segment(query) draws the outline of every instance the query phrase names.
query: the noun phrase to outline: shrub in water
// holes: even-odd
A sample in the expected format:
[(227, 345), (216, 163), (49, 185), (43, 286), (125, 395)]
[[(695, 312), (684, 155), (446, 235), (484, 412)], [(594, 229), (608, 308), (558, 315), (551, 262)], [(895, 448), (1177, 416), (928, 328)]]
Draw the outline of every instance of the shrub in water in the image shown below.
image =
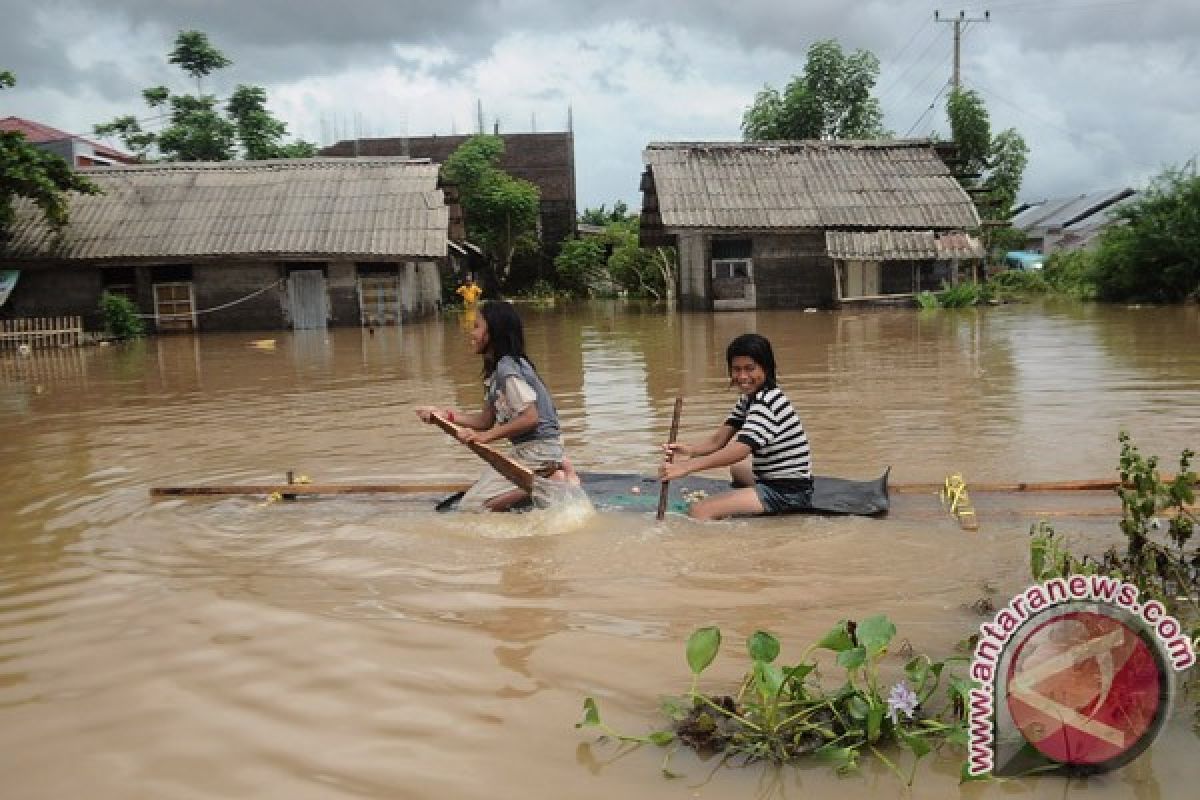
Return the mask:
[(145, 334), (145, 326), (133, 302), (124, 296), (105, 292), (101, 295), (100, 304), (100, 310), (104, 323), (106, 333), (119, 339), (140, 337)]

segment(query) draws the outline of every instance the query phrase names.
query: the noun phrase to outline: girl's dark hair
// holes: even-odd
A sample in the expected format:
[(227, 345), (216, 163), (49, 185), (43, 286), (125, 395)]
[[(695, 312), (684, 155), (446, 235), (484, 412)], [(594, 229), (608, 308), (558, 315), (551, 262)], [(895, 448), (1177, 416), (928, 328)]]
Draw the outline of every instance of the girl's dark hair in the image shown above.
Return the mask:
[(773, 388), (777, 387), (776, 363), (772, 348), (769, 340), (758, 334), (749, 333), (736, 337), (728, 346), (726, 352), (727, 367), (732, 379), (732, 362), (735, 357), (747, 357), (751, 359), (763, 369), (766, 374), (765, 388)]
[(506, 301), (492, 300), (484, 303), (480, 310), (486, 324), (488, 336), (488, 344), (484, 357), (483, 372), (485, 377), (491, 375), (497, 363), (505, 356), (510, 356), (519, 362), (523, 358), (533, 367), (533, 361), (525, 354), (525, 342), (522, 322), (513, 305)]

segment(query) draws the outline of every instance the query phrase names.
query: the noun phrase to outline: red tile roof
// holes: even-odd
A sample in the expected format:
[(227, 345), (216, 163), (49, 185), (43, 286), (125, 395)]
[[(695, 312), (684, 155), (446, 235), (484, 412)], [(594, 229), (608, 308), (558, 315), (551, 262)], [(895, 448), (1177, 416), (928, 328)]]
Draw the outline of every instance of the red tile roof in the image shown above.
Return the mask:
[(131, 155), (80, 136), (66, 132), (44, 124), (14, 116), (0, 118), (0, 130), (21, 132), (30, 143), (42, 143), (72, 139), (77, 139), (91, 145), (97, 154), (124, 163), (137, 163), (137, 158)]

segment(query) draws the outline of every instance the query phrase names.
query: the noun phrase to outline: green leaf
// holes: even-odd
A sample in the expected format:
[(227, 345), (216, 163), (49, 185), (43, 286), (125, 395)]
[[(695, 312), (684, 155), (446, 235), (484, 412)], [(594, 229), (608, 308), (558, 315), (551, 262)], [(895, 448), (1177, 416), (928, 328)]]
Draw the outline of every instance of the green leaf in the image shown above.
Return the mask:
[(869, 708), (866, 718), (867, 738), (869, 742), (873, 743), (877, 741), (880, 735), (884, 716), (884, 707), (881, 705), (874, 705)]
[(657, 731), (649, 734), (646, 738), (656, 745), (664, 748), (675, 740), (675, 734), (669, 731)]
[(848, 671), (861, 667), (866, 661), (866, 657), (867, 653), (864, 647), (859, 646), (839, 652), (837, 658), (837, 662)]
[(919, 760), (929, 753), (932, 748), (928, 741), (923, 737), (914, 735), (906, 731), (901, 727), (898, 726), (896, 730), (897, 735), (901, 742), (912, 751), (916, 759)]
[(687, 717), (689, 710), (684, 701), (679, 698), (671, 696), (665, 696), (660, 698), (660, 710), (664, 715), (673, 720), (680, 721)]
[(686, 647), (687, 662), (693, 674), (698, 675), (712, 663), (719, 649), (721, 641), (721, 636), (719, 628), (711, 626), (698, 629), (689, 637)]
[(895, 625), (884, 615), (878, 615), (866, 619), (860, 622), (856, 630), (858, 640), (867, 650), (870, 655), (875, 656), (882, 653), (895, 635), (896, 631)]
[(780, 645), (777, 639), (769, 633), (760, 630), (755, 632), (747, 641), (747, 647), (751, 658), (756, 661), (773, 662), (780, 652)]
[(791, 692), (796, 696), (794, 699), (799, 699), (804, 695), (803, 684), (804, 680), (816, 667), (816, 663), (802, 663), (795, 666), (784, 669), (785, 681), (790, 687)]
[(853, 642), (848, 630), (846, 620), (842, 620), (833, 628), (822, 637), (817, 643), (817, 647), (840, 653), (853, 647)]
[(846, 702), (846, 708), (847, 712), (853, 719), (860, 720), (865, 720), (870, 710), (870, 706), (864, 698), (857, 694), (853, 694)]
[(575, 725), (576, 729), (586, 726), (598, 726), (600, 723), (600, 717), (596, 703), (592, 697), (587, 697), (584, 701), (584, 719)]
[(904, 668), (905, 673), (915, 690), (919, 692), (924, 685), (930, 673), (930, 666), (928, 660), (923, 657), (918, 657), (909, 661)]
[(760, 695), (765, 701), (777, 696), (784, 680), (783, 670), (779, 666), (755, 660), (754, 665), (755, 681)]
[(814, 752), (817, 759), (832, 766), (838, 774), (844, 774), (857, 769), (858, 751), (851, 747), (836, 747), (827, 745)]

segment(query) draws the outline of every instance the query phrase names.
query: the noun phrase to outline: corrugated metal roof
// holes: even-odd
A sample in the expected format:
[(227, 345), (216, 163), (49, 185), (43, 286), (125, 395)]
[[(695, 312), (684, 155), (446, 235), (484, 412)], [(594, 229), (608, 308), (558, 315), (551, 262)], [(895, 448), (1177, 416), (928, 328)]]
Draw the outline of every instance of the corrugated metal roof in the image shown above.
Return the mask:
[(397, 158), (348, 159), (330, 158), (233, 162), (195, 162), (86, 170), (86, 176), (104, 189), (104, 195), (70, 197), (70, 222), (60, 238), (52, 234), (33, 203), (19, 200), (12, 241), (2, 252), (5, 260), (106, 260), (258, 255), (370, 256), (446, 256), (448, 213), (441, 190), (437, 189), (438, 166), (425, 160)]
[(828, 253), (831, 258), (844, 260), (889, 261), (953, 259), (981, 259), (984, 254), (981, 243), (975, 238), (963, 232), (951, 232), (882, 230), (873, 232), (843, 231), (828, 231), (825, 235)]
[(1094, 215), (1101, 214), (1101, 220), (1108, 221), (1101, 213), (1136, 193), (1128, 187), (1096, 191), (1069, 197), (1052, 198), (1029, 207), (1013, 217), (1011, 223), (1013, 228), (1029, 232), (1041, 230), (1059, 229), (1079, 223)]
[(976, 208), (927, 140), (907, 141), (840, 141), (651, 143), (642, 154), (653, 176), (662, 221), (665, 228), (786, 229), (849, 227), (945, 229), (978, 228)]

